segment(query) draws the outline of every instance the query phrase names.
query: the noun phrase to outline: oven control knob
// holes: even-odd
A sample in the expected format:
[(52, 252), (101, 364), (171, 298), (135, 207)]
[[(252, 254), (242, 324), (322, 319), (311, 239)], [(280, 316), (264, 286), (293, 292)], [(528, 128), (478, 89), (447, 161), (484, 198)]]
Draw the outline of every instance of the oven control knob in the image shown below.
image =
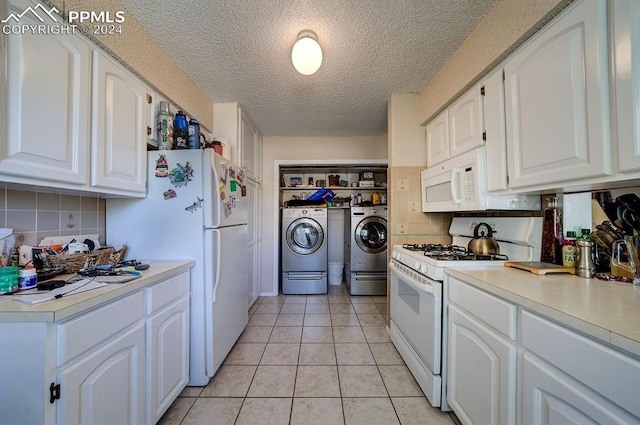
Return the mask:
[(402, 258), (402, 254), (398, 252), (399, 253), (394, 253), (396, 254), (395, 259), (396, 257), (396, 260), (400, 261)]
[(417, 271), (421, 270), (420, 269), (421, 263), (418, 261), (416, 261), (414, 265), (414, 269)]
[(422, 264), (422, 265), (420, 269), (420, 270), (423, 274), (427, 274), (428, 268), (427, 264)]

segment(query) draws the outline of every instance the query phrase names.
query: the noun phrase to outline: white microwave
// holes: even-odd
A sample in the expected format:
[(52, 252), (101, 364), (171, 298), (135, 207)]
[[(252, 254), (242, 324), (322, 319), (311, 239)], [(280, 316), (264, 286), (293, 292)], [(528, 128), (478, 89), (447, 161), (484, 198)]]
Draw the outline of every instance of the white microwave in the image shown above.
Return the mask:
[(541, 196), (517, 194), (493, 195), (487, 193), (486, 152), (484, 146), (445, 161), (421, 172), (421, 188), (422, 212), (445, 212), (499, 210), (541, 210)]

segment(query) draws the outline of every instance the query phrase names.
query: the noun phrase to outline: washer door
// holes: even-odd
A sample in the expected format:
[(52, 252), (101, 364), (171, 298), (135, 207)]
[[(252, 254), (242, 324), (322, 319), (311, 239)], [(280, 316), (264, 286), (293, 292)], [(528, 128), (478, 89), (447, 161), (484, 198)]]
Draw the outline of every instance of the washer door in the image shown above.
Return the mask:
[(324, 231), (318, 222), (310, 218), (301, 218), (292, 222), (287, 229), (286, 236), (287, 246), (295, 253), (303, 255), (308, 255), (314, 253), (322, 246), (324, 238)]
[(387, 247), (387, 221), (383, 218), (374, 216), (365, 218), (357, 225), (354, 236), (355, 241), (358, 247), (366, 253), (377, 254), (385, 251)]

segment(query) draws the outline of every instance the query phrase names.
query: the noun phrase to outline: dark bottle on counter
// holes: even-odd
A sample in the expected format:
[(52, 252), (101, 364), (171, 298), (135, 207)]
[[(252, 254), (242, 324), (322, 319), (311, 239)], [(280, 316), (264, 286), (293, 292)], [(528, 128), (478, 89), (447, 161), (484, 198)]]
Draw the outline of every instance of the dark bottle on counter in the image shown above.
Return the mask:
[(542, 244), (541, 251), (541, 261), (561, 265), (563, 264), (562, 257), (562, 244), (563, 240), (562, 219), (562, 214), (557, 204), (557, 198), (547, 198), (548, 206), (544, 211), (543, 222)]
[(185, 115), (182, 111), (178, 111), (174, 119), (173, 128), (174, 149), (188, 149), (188, 123)]

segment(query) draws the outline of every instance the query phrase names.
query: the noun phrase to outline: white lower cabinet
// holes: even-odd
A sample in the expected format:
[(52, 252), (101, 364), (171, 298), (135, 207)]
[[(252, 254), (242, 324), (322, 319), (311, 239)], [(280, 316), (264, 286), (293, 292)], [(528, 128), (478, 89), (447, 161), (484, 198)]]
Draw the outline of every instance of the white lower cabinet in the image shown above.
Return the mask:
[(155, 424), (187, 384), (189, 375), (189, 297), (190, 283), (188, 270), (60, 322), (0, 322), (0, 346), (13, 348), (0, 351), (0, 382), (13, 382), (10, 392), (5, 391), (6, 387), (0, 385), (0, 424), (89, 425), (115, 424), (122, 425)]
[(549, 321), (523, 309), (520, 319), (522, 349), (520, 359), (522, 374), (520, 385), (522, 424), (550, 424), (640, 424), (640, 405), (637, 400), (640, 378), (640, 361), (610, 348), (561, 325)]
[(447, 401), (463, 424), (512, 424), (515, 417), (515, 400), (514, 394), (516, 378), (516, 348), (515, 344), (484, 325), (479, 321), (452, 304), (449, 309), (450, 326), (449, 331), (450, 339)]
[(147, 319), (147, 341), (148, 345), (147, 356), (147, 418), (146, 423), (152, 425), (158, 421), (188, 383), (189, 372), (189, 298), (186, 294), (177, 301), (156, 313)]
[(145, 416), (144, 400), (145, 392), (144, 378), (145, 346), (145, 323), (138, 323), (132, 328), (123, 332), (105, 345), (89, 352), (78, 361), (73, 363), (68, 367), (63, 367), (59, 373), (57, 382), (61, 389), (60, 404), (57, 409), (57, 423), (68, 425), (108, 425), (115, 424), (130, 425), (143, 424)]
[[(463, 424), (544, 425), (585, 424), (640, 424), (639, 384), (640, 380), (640, 359), (616, 350), (599, 341), (583, 335), (564, 325), (556, 323), (453, 277), (447, 276), (449, 299), (448, 311), (447, 402)], [(517, 309), (518, 327), (514, 326), (516, 317), (513, 309)]]
[[(466, 307), (476, 310), (480, 307), (487, 309), (486, 314), (479, 312), (487, 318), (497, 311), (503, 311), (497, 303), (503, 302), (480, 291), (481, 298), (466, 296), (479, 292), (456, 280), (450, 279), (450, 292), (452, 300), (448, 307), (448, 346), (447, 369), (447, 402), (463, 424), (490, 425), (515, 423), (516, 411), (516, 343), (484, 321), (464, 309)], [(509, 317), (505, 317), (505, 323), (509, 322)]]
[(638, 418), (634, 419), (617, 406), (594, 393), (591, 389), (577, 382), (548, 363), (528, 354), (522, 354), (521, 359), (522, 381), (521, 389), (522, 405), (522, 425), (598, 424), (627, 424), (638, 423)]

